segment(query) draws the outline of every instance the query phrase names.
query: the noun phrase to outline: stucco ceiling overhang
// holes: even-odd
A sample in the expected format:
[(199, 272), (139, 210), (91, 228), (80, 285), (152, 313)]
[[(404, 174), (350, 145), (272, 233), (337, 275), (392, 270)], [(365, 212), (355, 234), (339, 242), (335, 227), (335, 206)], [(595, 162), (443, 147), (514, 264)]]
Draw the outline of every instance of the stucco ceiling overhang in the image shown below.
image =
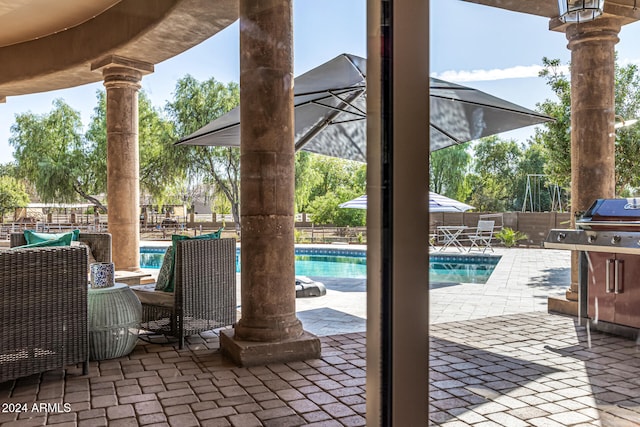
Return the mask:
[(157, 64), (198, 44), (228, 26), (238, 18), (238, 0), (94, 0), (0, 0), (0, 96), (0, 100), (5, 97), (73, 87), (102, 80), (101, 72), (91, 71), (91, 64), (108, 55), (114, 55), (152, 64)]
[[(549, 29), (551, 30), (564, 32), (567, 25), (558, 19), (558, 4), (557, 0), (463, 0), (465, 1), (495, 7), (512, 11), (545, 17), (549, 18)], [(623, 25), (640, 20), (640, 0), (605, 0), (604, 16), (615, 17), (620, 19), (620, 24)]]

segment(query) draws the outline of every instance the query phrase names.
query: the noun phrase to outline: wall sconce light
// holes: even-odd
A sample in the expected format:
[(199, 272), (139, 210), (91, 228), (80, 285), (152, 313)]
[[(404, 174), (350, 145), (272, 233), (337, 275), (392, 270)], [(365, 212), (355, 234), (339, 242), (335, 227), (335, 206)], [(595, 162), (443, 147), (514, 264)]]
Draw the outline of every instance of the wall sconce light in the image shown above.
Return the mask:
[(602, 15), (604, 7), (604, 0), (558, 0), (559, 12), (560, 14), (559, 19), (566, 23), (579, 23), (591, 21)]

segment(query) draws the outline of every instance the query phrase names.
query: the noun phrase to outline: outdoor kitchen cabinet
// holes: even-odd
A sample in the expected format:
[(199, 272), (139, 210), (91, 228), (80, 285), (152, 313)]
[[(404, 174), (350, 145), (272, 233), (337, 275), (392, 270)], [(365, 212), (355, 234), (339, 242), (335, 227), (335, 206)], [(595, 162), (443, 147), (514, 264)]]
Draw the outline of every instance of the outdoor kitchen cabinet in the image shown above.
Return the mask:
[(587, 294), (588, 298), (587, 316), (594, 321), (603, 321), (640, 329), (640, 256), (627, 254), (599, 252), (590, 252), (586, 254), (589, 260)]

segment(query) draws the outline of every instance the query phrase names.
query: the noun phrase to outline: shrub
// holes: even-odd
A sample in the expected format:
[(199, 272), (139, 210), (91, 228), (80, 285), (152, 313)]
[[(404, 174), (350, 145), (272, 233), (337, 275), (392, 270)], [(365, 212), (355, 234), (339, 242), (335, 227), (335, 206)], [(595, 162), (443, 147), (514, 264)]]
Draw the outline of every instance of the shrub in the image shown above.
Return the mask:
[(528, 239), (528, 237), (526, 234), (519, 231), (515, 231), (508, 227), (506, 227), (497, 232), (495, 236), (503, 245), (507, 247), (511, 247), (515, 245), (518, 241)]

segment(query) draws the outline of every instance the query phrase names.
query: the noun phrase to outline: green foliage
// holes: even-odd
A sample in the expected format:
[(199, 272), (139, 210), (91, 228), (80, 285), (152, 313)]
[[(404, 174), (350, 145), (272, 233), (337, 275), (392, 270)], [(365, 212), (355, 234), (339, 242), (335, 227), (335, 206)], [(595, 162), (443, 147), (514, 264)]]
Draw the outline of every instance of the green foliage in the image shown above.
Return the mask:
[(468, 151), (470, 143), (466, 143), (452, 146), (439, 150), (430, 153), (430, 157), (429, 170), (430, 180), (429, 184), (430, 190), (442, 195), (456, 199), (465, 199), (464, 184), (464, 178), (471, 160), (471, 156)]
[[(635, 194), (635, 189), (640, 187), (640, 166), (638, 162), (638, 155), (640, 151), (640, 125), (636, 124), (631, 126), (625, 126), (616, 130), (615, 136), (616, 164), (616, 194), (627, 191)], [(621, 67), (616, 63), (615, 74), (615, 101), (616, 115), (624, 120), (634, 119), (640, 117), (640, 77), (637, 64), (631, 64)]]
[(18, 180), (11, 176), (5, 175), (0, 175), (0, 222), (3, 222), (5, 213), (9, 212), (16, 207), (24, 207), (28, 205), (29, 201), (29, 197), (23, 185)]
[[(565, 188), (569, 187), (571, 176), (571, 164), (570, 111), (571, 105), (570, 82), (568, 77), (560, 71), (560, 60), (543, 58), (544, 69), (540, 73), (557, 96), (557, 101), (547, 100), (537, 106), (540, 111), (556, 119), (555, 122), (547, 122), (542, 129), (538, 128), (535, 135), (534, 140), (544, 146), (546, 151), (548, 160), (545, 166), (545, 172), (550, 178), (551, 182), (557, 183)], [(616, 130), (615, 154), (616, 158), (616, 195), (630, 188), (640, 187), (640, 165), (637, 161), (638, 153), (640, 149), (638, 142), (640, 138), (640, 126), (636, 125)], [(623, 67), (618, 65), (616, 60), (615, 71), (615, 113), (618, 118), (629, 119), (637, 118), (640, 114), (640, 77), (637, 64), (629, 64)]]
[(571, 175), (571, 157), (570, 153), (571, 141), (570, 133), (571, 119), (570, 110), (571, 104), (570, 83), (567, 76), (562, 72), (560, 60), (556, 59), (549, 59), (545, 57), (543, 61), (543, 69), (539, 75), (545, 79), (557, 97), (558, 101), (546, 100), (542, 103), (537, 104), (537, 108), (543, 113), (555, 119), (555, 121), (545, 123), (543, 128), (537, 128), (533, 140), (544, 147), (547, 155), (547, 162), (545, 166), (545, 172), (549, 177), (551, 182), (556, 183), (565, 188), (569, 186)]
[[(548, 154), (543, 145), (534, 141), (525, 147), (523, 145), (523, 154), (517, 167), (516, 184), (516, 199), (513, 208), (515, 210), (521, 209), (524, 205), (526, 196), (527, 200), (527, 209), (533, 208), (537, 211), (550, 211), (552, 207), (551, 191), (552, 183), (548, 176), (544, 175), (545, 171), (544, 169), (548, 159)], [(527, 175), (539, 175), (530, 177), (531, 192), (530, 195), (525, 194), (527, 186)], [(561, 200), (562, 206), (567, 206), (567, 200)], [(568, 193), (564, 192), (565, 198)]]
[(312, 215), (312, 220), (314, 224), (332, 224), (338, 227), (355, 226), (364, 226), (366, 223), (366, 210), (360, 209), (339, 208), (339, 204), (343, 203), (362, 194), (345, 190), (336, 192), (330, 191), (324, 195), (316, 197), (311, 203), (308, 210)]
[(488, 211), (501, 212), (513, 209), (516, 199), (517, 188), (516, 183), (517, 167), (522, 157), (522, 152), (514, 140), (501, 140), (496, 135), (481, 139), (474, 149), (474, 173), (466, 175), (465, 184), (471, 191), (470, 203), (479, 211)]
[[(239, 85), (235, 83), (223, 84), (212, 78), (208, 80), (201, 82), (188, 75), (177, 81), (173, 102), (167, 103), (165, 109), (173, 121), (177, 137), (183, 137), (189, 135), (230, 110), (239, 105)], [(240, 223), (240, 149), (233, 147), (209, 147), (183, 146), (177, 148), (185, 154), (188, 175), (190, 182), (195, 185), (202, 184), (213, 186), (215, 194), (222, 195), (228, 199), (231, 205), (231, 211), (238, 230)]]
[(74, 202), (84, 199), (99, 203), (89, 195), (101, 192), (100, 184), (104, 182), (96, 177), (100, 172), (95, 156), (90, 155), (92, 148), (82, 136), (82, 125), (79, 113), (74, 110), (61, 99), (56, 99), (52, 112), (42, 115), (36, 115), (32, 113), (25, 113), (16, 116), (16, 122), (12, 125), (10, 143), (15, 149), (14, 157), (21, 177), (29, 180), (34, 186), (41, 199), (46, 202)]
[(305, 211), (312, 214), (314, 224), (333, 224), (337, 226), (360, 226), (365, 224), (366, 216), (366, 210), (340, 208), (338, 205), (366, 193), (366, 165), (358, 162), (313, 154), (305, 154), (300, 158), (306, 163), (304, 172), (310, 176), (305, 182), (301, 176), (301, 189), (297, 189), (298, 194), (303, 192), (307, 200)]
[(321, 185), (322, 179), (321, 173), (314, 168), (314, 159), (318, 156), (309, 152), (303, 151), (297, 151), (295, 158), (295, 191), (294, 196), (296, 212), (305, 212), (307, 211), (314, 187)]
[(179, 203), (183, 201), (180, 189), (184, 187), (187, 175), (186, 171), (188, 159), (181, 147), (177, 147), (173, 144), (177, 139), (172, 121), (165, 119), (160, 110), (154, 107), (145, 92), (139, 92), (139, 134), (140, 156), (140, 185), (141, 193), (150, 195), (157, 204), (172, 203)]
[(515, 245), (519, 241), (524, 240), (529, 238), (526, 234), (519, 231), (515, 231), (509, 227), (505, 227), (495, 234), (495, 236), (503, 245), (507, 247), (511, 247)]

